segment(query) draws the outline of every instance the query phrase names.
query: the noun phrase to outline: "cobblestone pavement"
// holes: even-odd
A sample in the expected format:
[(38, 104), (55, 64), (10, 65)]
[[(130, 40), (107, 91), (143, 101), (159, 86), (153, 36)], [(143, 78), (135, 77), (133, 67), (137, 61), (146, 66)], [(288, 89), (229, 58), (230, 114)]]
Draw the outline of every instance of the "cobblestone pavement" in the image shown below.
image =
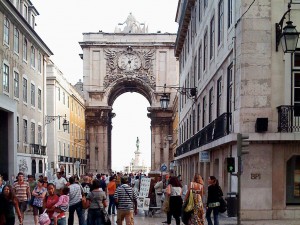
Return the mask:
[[(163, 213), (159, 213), (155, 214), (152, 216), (145, 215), (144, 211), (139, 211), (138, 215), (136, 215), (134, 219), (135, 221), (135, 225), (163, 225), (166, 220), (166, 215)], [(257, 220), (253, 221), (242, 221), (241, 225), (300, 225), (300, 220), (263, 220), (255, 221)], [(227, 217), (226, 214), (221, 214), (220, 217), (220, 225), (236, 225), (237, 223), (237, 218), (235, 217)], [(25, 215), (25, 219), (23, 225), (34, 225), (33, 217), (32, 212), (26, 212)], [(116, 225), (115, 220), (116, 222), (116, 216), (112, 215), (110, 220), (114, 221), (113, 225)], [(75, 212), (75, 220), (74, 225), (78, 225), (77, 215)], [(172, 225), (175, 225), (175, 221), (176, 220), (172, 219)], [(18, 221), (16, 221), (15, 225), (19, 225)], [(122, 223), (125, 225), (125, 222)], [(68, 214), (66, 217), (68, 218)]]

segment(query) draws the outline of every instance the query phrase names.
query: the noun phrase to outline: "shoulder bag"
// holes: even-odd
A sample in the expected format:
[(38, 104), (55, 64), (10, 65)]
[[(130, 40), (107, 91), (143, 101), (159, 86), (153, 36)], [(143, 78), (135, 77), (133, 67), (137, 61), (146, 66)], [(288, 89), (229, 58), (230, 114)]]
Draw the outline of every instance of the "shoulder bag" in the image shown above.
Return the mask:
[(219, 186), (220, 191), (219, 189), (219, 203), (220, 201), (219, 211), (220, 213), (224, 213), (227, 209), (227, 204), (223, 197), (222, 198), (223, 194), (223, 193), (220, 187)]
[(194, 204), (193, 189), (193, 183), (191, 183), (191, 186), (188, 199), (185, 208), (184, 206), (184, 211), (187, 212), (191, 212), (194, 208)]
[[(103, 219), (104, 225), (111, 225), (111, 221), (109, 216), (105, 209), (106, 208), (101, 208), (99, 203), (96, 198), (96, 202), (99, 208), (101, 215)], [(91, 193), (92, 197), (93, 195), (93, 199), (94, 201), (94, 196), (92, 192)]]

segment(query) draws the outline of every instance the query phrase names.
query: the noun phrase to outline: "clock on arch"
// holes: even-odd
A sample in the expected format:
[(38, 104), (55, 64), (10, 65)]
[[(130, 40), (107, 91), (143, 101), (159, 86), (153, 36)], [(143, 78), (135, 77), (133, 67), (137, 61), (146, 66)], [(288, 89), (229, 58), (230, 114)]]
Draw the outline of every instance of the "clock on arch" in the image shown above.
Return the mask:
[(138, 70), (141, 66), (141, 61), (140, 57), (136, 54), (131, 52), (127, 52), (120, 55), (118, 59), (118, 66), (119, 68), (128, 72), (135, 71), (133, 70)]

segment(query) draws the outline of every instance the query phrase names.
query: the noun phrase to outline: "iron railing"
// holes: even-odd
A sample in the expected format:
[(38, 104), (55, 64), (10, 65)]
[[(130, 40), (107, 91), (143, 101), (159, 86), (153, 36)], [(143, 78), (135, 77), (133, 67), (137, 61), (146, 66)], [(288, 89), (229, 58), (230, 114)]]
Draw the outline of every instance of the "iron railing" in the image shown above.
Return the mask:
[(30, 154), (42, 155), (45, 156), (46, 154), (46, 146), (43, 146), (39, 144), (30, 144)]
[(296, 132), (300, 132), (300, 106), (288, 105), (282, 105), (277, 107), (278, 113), (278, 132), (284, 132), (289, 133)]
[(229, 134), (230, 133), (231, 121), (231, 113), (224, 113), (201, 130), (192, 137), (179, 146), (176, 150), (176, 156), (179, 156), (211, 142), (216, 140)]

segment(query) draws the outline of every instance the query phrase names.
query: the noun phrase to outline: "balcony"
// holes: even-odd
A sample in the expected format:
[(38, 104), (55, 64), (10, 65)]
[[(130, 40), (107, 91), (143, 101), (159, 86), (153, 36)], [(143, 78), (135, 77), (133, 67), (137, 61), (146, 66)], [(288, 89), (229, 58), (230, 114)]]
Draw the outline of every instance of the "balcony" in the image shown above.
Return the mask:
[(60, 155), (58, 155), (58, 162), (64, 162), (65, 161), (65, 157)]
[(282, 105), (277, 107), (278, 113), (278, 132), (287, 133), (300, 132), (300, 105)]
[(176, 149), (176, 156), (179, 156), (195, 149), (209, 143), (225, 136), (229, 134), (230, 133), (231, 119), (231, 113), (224, 113), (208, 125), (182, 144)]
[(46, 146), (44, 146), (37, 144), (30, 144), (30, 154), (42, 155), (45, 156), (46, 154)]

